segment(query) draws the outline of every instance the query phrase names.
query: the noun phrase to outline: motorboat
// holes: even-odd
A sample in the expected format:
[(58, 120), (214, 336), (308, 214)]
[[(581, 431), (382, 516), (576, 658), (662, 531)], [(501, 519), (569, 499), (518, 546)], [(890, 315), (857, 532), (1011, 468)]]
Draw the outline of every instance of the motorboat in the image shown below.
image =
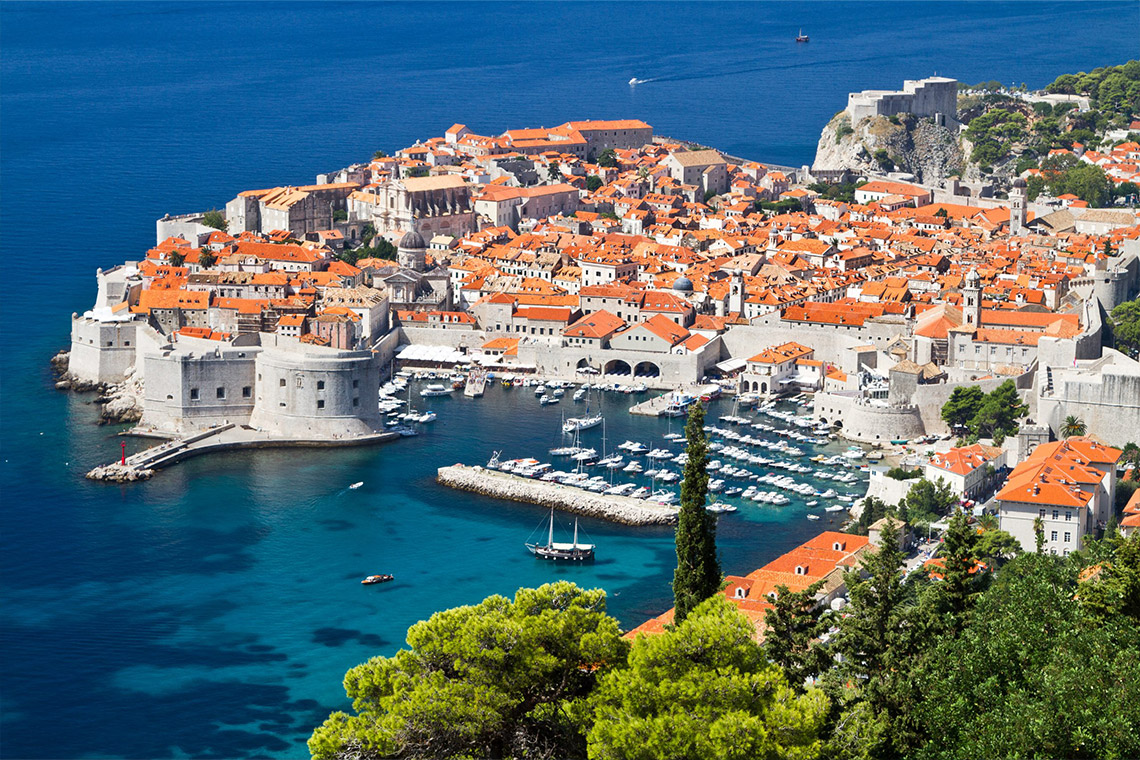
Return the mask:
[(430, 384), (421, 389), (420, 394), (423, 397), (447, 396), (454, 392), (455, 388), (439, 384)]
[(370, 585), (387, 582), (394, 580), (394, 576), (390, 574), (380, 574), (376, 575), (372, 575), (365, 578), (361, 581), (361, 585)]
[(364, 485), (364, 481), (360, 481), (354, 483), (349, 486), (349, 489), (354, 490), (358, 489)]
[(821, 519), (822, 518), (818, 515), (814, 514), (810, 514), (806, 515), (807, 519), (817, 521)]
[(540, 397), (540, 403), (542, 406), (555, 404), (559, 402), (559, 398), (555, 396), (545, 394)]
[(417, 417), (420, 423), (429, 423), (435, 421), (437, 418), (437, 414), (433, 411), (429, 411)]
[(541, 384), (536, 387), (534, 392), (536, 396), (541, 396), (547, 394), (547, 387), (543, 384)]
[(651, 495), (650, 499), (664, 505), (671, 505), (676, 503), (678, 499), (677, 495), (673, 491), (659, 490)]
[(585, 388), (579, 388), (572, 396), (573, 401), (580, 401), (585, 398), (587, 392)]
[(834, 505), (826, 507), (824, 511), (829, 512), (838, 512), (846, 510), (846, 507), (839, 505)]

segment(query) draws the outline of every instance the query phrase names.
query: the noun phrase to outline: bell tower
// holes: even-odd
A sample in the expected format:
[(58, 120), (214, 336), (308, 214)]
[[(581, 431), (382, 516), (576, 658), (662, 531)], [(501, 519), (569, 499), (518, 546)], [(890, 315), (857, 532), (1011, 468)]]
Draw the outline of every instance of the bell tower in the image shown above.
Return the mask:
[(976, 330), (981, 326), (981, 286), (980, 277), (974, 268), (967, 273), (962, 291), (963, 296), (962, 309), (964, 320), (966, 325)]

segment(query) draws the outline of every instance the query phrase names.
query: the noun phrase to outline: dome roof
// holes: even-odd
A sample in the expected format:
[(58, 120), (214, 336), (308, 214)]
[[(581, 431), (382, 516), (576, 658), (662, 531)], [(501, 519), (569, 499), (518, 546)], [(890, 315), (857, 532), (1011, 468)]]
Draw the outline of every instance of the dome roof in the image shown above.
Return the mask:
[(422, 236), (414, 230), (411, 230), (402, 237), (398, 245), (399, 249), (421, 249), (426, 248), (426, 244)]
[(693, 283), (687, 277), (681, 276), (674, 281), (672, 285), (672, 289), (679, 292), (690, 293), (693, 291)]
[(1012, 186), (1015, 188), (1024, 188), (1028, 186), (1025, 180), (1019, 177), (1013, 180)]

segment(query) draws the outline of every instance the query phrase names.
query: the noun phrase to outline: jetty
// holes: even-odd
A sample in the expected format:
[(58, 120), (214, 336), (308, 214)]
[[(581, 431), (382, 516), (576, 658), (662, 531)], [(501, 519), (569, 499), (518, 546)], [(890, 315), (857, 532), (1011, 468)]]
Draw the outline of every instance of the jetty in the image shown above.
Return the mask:
[[(367, 445), (393, 440), (400, 437), (399, 433), (384, 431), (364, 436), (328, 439), (284, 438), (270, 435), (249, 427), (227, 423), (210, 429), (172, 439), (127, 457), (124, 462), (120, 461), (94, 468), (86, 474), (87, 479), (114, 482), (132, 482), (151, 478), (156, 471), (194, 456), (225, 450), (297, 447), (334, 447)], [(145, 431), (139, 431), (137, 435), (150, 435)]]
[(706, 395), (712, 394), (721, 390), (716, 384), (704, 384), (685, 389), (678, 389), (646, 400), (630, 407), (629, 414), (654, 417), (661, 416), (673, 403), (678, 395), (685, 394), (698, 399)]
[(438, 468), (436, 481), (448, 487), (498, 498), (538, 505), (547, 508), (554, 508), (580, 515), (633, 526), (662, 525), (675, 523), (678, 508), (625, 496), (605, 495), (558, 483), (529, 479), (476, 466), (471, 467), (459, 464)]

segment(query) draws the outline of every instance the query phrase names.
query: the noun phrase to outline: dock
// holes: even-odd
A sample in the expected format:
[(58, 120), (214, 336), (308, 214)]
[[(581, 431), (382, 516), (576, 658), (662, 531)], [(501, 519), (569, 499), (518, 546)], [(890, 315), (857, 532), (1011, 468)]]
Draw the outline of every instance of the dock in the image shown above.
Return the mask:
[[(315, 439), (274, 437), (251, 428), (228, 424), (172, 439), (127, 457), (126, 463), (116, 462), (95, 468), (86, 474), (87, 479), (114, 482), (132, 482), (151, 478), (156, 471), (192, 457), (218, 451), (263, 448), (362, 446), (393, 440), (399, 437), (399, 433), (383, 431), (366, 436), (340, 439)], [(144, 430), (139, 435), (148, 435)]]
[(493, 497), (558, 509), (580, 515), (633, 526), (662, 525), (676, 523), (677, 507), (658, 504), (626, 496), (605, 495), (562, 484), (531, 479), (487, 469), (483, 467), (458, 464), (439, 468), (436, 481), (449, 487)]
[(674, 399), (674, 393), (685, 393), (698, 398), (721, 390), (717, 385), (705, 384), (690, 388), (678, 389), (646, 400), (630, 407), (630, 414), (655, 417), (660, 416), (670, 405)]

